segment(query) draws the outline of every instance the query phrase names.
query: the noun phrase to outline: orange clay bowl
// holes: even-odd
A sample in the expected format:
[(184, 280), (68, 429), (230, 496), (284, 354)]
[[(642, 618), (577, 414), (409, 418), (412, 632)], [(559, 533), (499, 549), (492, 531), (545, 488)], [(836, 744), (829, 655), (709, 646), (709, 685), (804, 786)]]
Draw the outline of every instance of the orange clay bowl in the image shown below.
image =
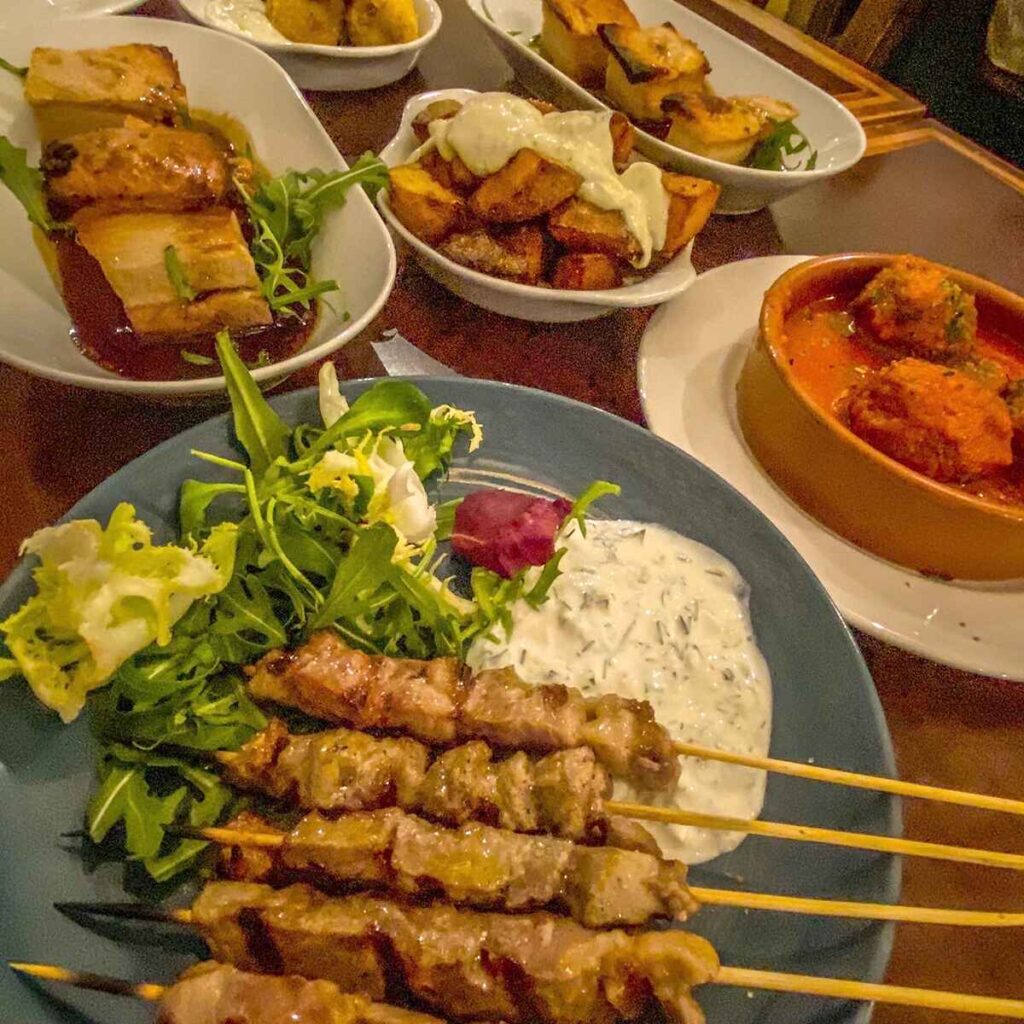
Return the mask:
[[(853, 254), (818, 258), (796, 266), (777, 280), (766, 294), (760, 317), (760, 330), (743, 368), (737, 389), (739, 421), (749, 447), (770, 476), (800, 506), (826, 526), (862, 548), (905, 567), (943, 577), (976, 580), (1002, 580), (1024, 577), (1024, 509), (978, 498), (917, 473), (876, 450), (814, 404), (791, 371), (783, 354), (784, 326), (788, 313), (820, 298), (860, 287), (895, 257), (882, 254)], [(975, 295), (980, 324), (1024, 344), (1024, 298), (973, 275), (947, 268), (952, 278)]]

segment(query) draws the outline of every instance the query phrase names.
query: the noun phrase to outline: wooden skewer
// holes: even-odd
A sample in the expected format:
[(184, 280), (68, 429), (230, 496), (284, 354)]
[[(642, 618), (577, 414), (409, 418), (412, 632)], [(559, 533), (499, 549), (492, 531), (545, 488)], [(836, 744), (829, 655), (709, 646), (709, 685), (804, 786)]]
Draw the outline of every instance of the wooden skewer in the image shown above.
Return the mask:
[[(717, 976), (710, 984), (804, 994), (860, 1001), (868, 1001), (1014, 1019), (1024, 1019), (1024, 1001), (840, 979), (721, 966)], [(81, 988), (158, 1002), (167, 991), (167, 986), (151, 983), (136, 983), (101, 975), (70, 970), (57, 965), (9, 962), (9, 966), (17, 972), (43, 980), (65, 983)]]
[(1015, 870), (1024, 870), (1024, 855), (891, 837), (755, 819), (742, 819), (632, 803), (606, 801), (604, 806), (608, 813), (663, 823), (737, 832), (803, 842), (819, 843), (844, 847)]
[(887, 793), (908, 797), (935, 801), (1024, 816), (1024, 801), (921, 784), (780, 759), (734, 753), (690, 743), (677, 742), (674, 749), (681, 755), (743, 766), (810, 780)]

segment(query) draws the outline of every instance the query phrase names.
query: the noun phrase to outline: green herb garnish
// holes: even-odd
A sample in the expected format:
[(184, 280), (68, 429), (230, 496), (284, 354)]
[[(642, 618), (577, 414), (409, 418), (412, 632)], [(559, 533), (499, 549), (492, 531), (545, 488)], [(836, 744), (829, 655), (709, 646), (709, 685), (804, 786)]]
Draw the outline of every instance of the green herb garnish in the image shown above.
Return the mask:
[(14, 65), (0, 56), (0, 69), (20, 78), (24, 79), (28, 73), (29, 68)]
[(185, 269), (173, 245), (167, 245), (164, 250), (164, 263), (168, 278), (178, 298), (183, 302), (191, 302), (196, 298), (197, 293), (188, 282)]
[(211, 357), (185, 349), (181, 349), (179, 354), (183, 361), (198, 366), (208, 366), (216, 364), (216, 360)]
[[(748, 161), (748, 166), (758, 169), (781, 171), (804, 170), (814, 170), (817, 163), (818, 151), (811, 148), (810, 142), (794, 122), (787, 120), (776, 124), (771, 134), (756, 147)], [(810, 150), (808, 157), (794, 163), (787, 163), (786, 158), (800, 155)]]
[(47, 234), (61, 229), (65, 226), (54, 221), (49, 213), (43, 193), (44, 176), (40, 170), (29, 165), (26, 150), (15, 146), (5, 136), (0, 136), (0, 181), (7, 187), (23, 206), (31, 223)]

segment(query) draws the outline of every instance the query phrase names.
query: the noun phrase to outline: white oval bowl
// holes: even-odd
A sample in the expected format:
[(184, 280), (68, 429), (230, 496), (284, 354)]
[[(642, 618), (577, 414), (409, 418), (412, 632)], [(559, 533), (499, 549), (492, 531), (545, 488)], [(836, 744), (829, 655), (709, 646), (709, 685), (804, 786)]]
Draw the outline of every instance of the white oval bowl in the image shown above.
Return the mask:
[[(766, 95), (789, 101), (800, 109), (798, 124), (818, 151), (817, 165), (814, 170), (772, 171), (733, 165), (700, 156), (667, 143), (637, 127), (636, 149), (657, 164), (718, 182), (724, 189), (715, 212), (740, 214), (756, 211), (814, 182), (825, 180), (854, 166), (866, 151), (866, 138), (860, 123), (842, 104), (817, 87), (673, 0), (628, 0), (642, 26), (670, 23), (705, 52), (712, 67), (711, 80), (722, 95)], [(542, 0), (465, 0), (524, 86), (535, 95), (575, 109), (610, 109), (524, 42), (540, 33)]]
[(38, 26), (43, 21), (72, 17), (87, 17), (128, 12), (141, 6), (146, 0), (5, 0), (0, 6), (0, 33)]
[[(410, 232), (396, 217), (390, 206), (386, 188), (377, 195), (378, 206), (390, 226), (418, 255), (420, 263), (428, 274), (459, 297), (491, 311), (522, 320), (553, 323), (574, 322), (597, 318), (618, 309), (658, 305), (682, 293), (697, 278), (691, 260), (692, 242), (667, 264), (639, 282), (608, 290), (566, 290), (529, 285), (503, 279), (470, 269), (449, 259)], [(379, 155), (390, 168), (404, 163), (419, 145), (412, 128), (412, 122), (418, 112), (432, 102), (442, 99), (465, 101), (479, 93), (468, 89), (445, 89), (418, 94), (406, 103), (398, 133)]]
[[(178, 22), (144, 18), (100, 17), (52, 22), (31, 32), (4, 35), (4, 58), (27, 65), (32, 47), (39, 44), (64, 48), (97, 47), (138, 42), (167, 46), (176, 57), (192, 108), (230, 114), (244, 125), (262, 162), (275, 175), (290, 169), (346, 170), (346, 162), (282, 68), (261, 51), (229, 36)], [(38, 252), (24, 210), (6, 188), (0, 187), (0, 233), (6, 242), (0, 249), (0, 303), (4, 313), (0, 333), (0, 360), (34, 375), (81, 387), (146, 396), (190, 396), (223, 392), (223, 376), (186, 380), (144, 381), (120, 376), (89, 360), (70, 339), (70, 319)], [(381, 309), (394, 283), (397, 256), (390, 236), (361, 187), (350, 190), (346, 205), (328, 216), (312, 251), (315, 276), (337, 281), (341, 291), (330, 296), (334, 309), (322, 302), (317, 324), (302, 350), (289, 357), (253, 371), (254, 379), (267, 385), (326, 357), (357, 335)], [(21, 83), (11, 75), (0, 75), (0, 133), (29, 150), (30, 162), (38, 162), (39, 145), (32, 113), (22, 97)], [(230, 68), (230, 89), (225, 90), (224, 68)]]
[(208, 0), (176, 0), (177, 6), (191, 18), (209, 28), (244, 41), (263, 50), (281, 65), (301, 89), (323, 91), (352, 91), (378, 88), (398, 81), (414, 68), (423, 50), (439, 32), (442, 21), (442, 11), (436, 0), (413, 0), (422, 32), (418, 38), (406, 43), (381, 46), (332, 46), (287, 42), (266, 41), (254, 38), (240, 30), (233, 30), (209, 19), (206, 13)]

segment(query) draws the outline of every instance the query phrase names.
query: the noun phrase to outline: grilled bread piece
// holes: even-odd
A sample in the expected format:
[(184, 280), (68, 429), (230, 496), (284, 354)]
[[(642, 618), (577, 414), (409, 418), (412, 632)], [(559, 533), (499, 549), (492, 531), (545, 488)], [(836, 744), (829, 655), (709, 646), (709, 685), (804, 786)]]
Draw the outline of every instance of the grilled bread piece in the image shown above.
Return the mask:
[(100, 129), (72, 136), (69, 140), (51, 142), (44, 151), (40, 166), (44, 174), (47, 199), (63, 218), (85, 206), (100, 205), (106, 210), (183, 211), (211, 206), (223, 202), (231, 179), (226, 153), (206, 133), (155, 125), (130, 117), (122, 127)]
[(345, 11), (345, 26), (348, 44), (356, 46), (374, 46), (391, 45), (411, 42), (419, 37), (420, 30), (413, 0), (348, 0)]
[[(124, 306), (134, 330), (141, 335), (182, 335), (270, 324), (270, 310), (260, 291), (256, 268), (234, 212), (221, 206), (206, 211), (187, 213), (105, 213), (101, 210), (83, 209), (72, 219), (79, 243), (97, 260), (108, 282)], [(184, 280), (176, 286), (168, 269), (167, 251), (172, 248)], [(179, 293), (183, 283), (195, 297), (188, 300)]]
[(173, 56), (167, 48), (146, 44), (128, 44), (99, 49), (65, 50), (43, 47), (33, 49), (24, 89), (26, 100), (34, 109), (42, 143), (98, 128), (121, 124), (127, 114), (149, 121), (172, 125), (179, 124), (187, 107), (187, 96)]
[(624, 0), (543, 0), (540, 46), (544, 54), (556, 67), (575, 81), (587, 87), (598, 88), (603, 85), (607, 56), (597, 30), (599, 25), (619, 25), (636, 27), (640, 24)]
[(690, 93), (666, 97), (663, 103), (663, 111), (670, 116), (670, 128), (666, 139), (668, 143), (702, 156), (732, 164), (739, 164), (748, 158), (755, 145), (770, 133), (775, 124), (795, 118), (800, 112), (790, 104), (767, 97), (720, 97), (705, 93)]
[(663, 119), (662, 102), (670, 94), (700, 91), (710, 68), (704, 53), (691, 41), (682, 36), (672, 24), (644, 28), (624, 26), (601, 26), (598, 30), (606, 48), (606, 71), (604, 89), (611, 103), (631, 117), (642, 121), (655, 122)]
[(333, 46), (343, 42), (345, 8), (344, 0), (266, 0), (265, 9), (266, 16), (277, 30), (288, 39), (294, 42)]

